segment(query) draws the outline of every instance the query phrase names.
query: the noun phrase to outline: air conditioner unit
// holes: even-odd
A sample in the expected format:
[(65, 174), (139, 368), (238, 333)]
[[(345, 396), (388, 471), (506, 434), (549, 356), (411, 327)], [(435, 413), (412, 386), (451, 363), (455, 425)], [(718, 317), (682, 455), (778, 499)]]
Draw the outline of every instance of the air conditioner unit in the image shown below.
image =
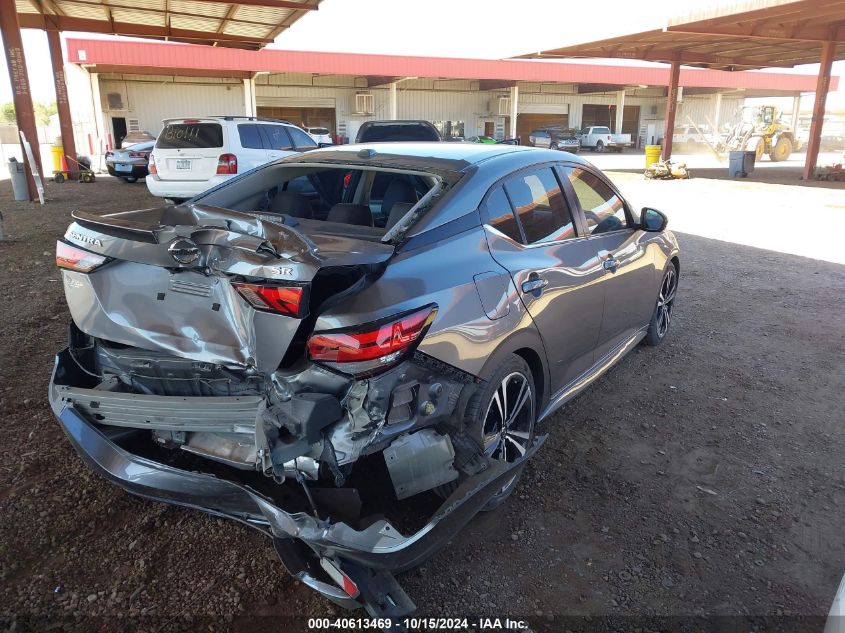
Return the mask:
[(124, 111), (128, 109), (126, 105), (127, 100), (122, 92), (106, 92), (106, 103), (108, 111)]
[(354, 111), (355, 114), (374, 114), (374, 95), (370, 93), (355, 93)]
[(139, 119), (135, 118), (128, 118), (127, 121), (127, 126), (128, 132), (136, 132), (140, 131), (140, 123)]
[(506, 96), (501, 96), (498, 100), (498, 116), (509, 116), (511, 113), (511, 98)]

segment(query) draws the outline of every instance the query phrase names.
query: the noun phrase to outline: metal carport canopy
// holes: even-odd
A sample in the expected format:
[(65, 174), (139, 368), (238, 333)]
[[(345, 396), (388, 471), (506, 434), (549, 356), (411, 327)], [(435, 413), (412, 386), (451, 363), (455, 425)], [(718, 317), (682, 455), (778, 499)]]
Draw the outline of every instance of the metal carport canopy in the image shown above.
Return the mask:
[(280, 33), (310, 11), (317, 9), (321, 0), (237, 0), (229, 2), (217, 0), (81, 0), (16, 0), (19, 27), (61, 31), (76, 31), (158, 39), (256, 50), (272, 42)]
[[(637, 59), (671, 64), (669, 106), (667, 110), (667, 127), (672, 130), (675, 107), (680, 64), (732, 71), (793, 66), (820, 62), (813, 119), (811, 126), (804, 177), (810, 178), (815, 167), (824, 111), (824, 101), (829, 87), (832, 61), (845, 59), (845, 0), (756, 0), (706, 10), (670, 19), (664, 28), (528, 54), (522, 57), (531, 58), (583, 57)], [(671, 155), (671, 134), (663, 134), (668, 146), (665, 156)]]
[[(21, 35), (21, 28), (46, 30), (53, 69), (58, 114), (64, 152), (75, 157), (75, 144), (66, 88), (60, 36), (61, 31), (74, 31), (156, 39), (241, 49), (257, 50), (272, 42), (284, 30), (310, 11), (317, 10), (321, 0), (8, 0), (0, 0), (0, 26), (10, 78), (18, 128), (32, 144), (33, 163), (41, 165), (32, 100)], [(29, 172), (27, 178), (30, 199), (34, 199), (37, 194), (35, 181)], [(77, 168), (71, 167), (68, 171), (72, 174)]]

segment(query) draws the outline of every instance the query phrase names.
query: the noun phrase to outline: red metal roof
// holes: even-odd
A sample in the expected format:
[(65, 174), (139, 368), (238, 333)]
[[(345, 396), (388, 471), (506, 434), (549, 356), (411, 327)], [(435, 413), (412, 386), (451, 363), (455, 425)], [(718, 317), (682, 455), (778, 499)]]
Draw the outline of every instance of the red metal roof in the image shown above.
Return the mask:
[[(67, 38), (68, 62), (96, 66), (102, 71), (156, 74), (247, 76), (255, 72), (286, 73), (311, 73), (327, 75), (419, 77), (433, 78), (629, 85), (668, 85), (669, 69), (660, 67), (510, 60), (493, 60), (291, 51), (268, 49), (257, 51), (217, 48), (199, 45)], [(681, 69), (680, 85), (687, 87), (767, 89), (781, 91), (815, 91), (816, 75), (763, 72), (730, 72), (706, 69)], [(838, 89), (838, 77), (832, 77), (830, 90)]]

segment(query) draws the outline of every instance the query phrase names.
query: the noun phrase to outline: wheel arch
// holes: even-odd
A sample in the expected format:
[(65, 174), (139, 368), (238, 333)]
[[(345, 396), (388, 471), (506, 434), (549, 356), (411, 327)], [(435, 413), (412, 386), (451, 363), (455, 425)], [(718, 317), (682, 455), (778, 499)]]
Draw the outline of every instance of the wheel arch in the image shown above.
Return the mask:
[(545, 404), (548, 390), (546, 386), (546, 380), (545, 375), (546, 369), (540, 356), (535, 349), (527, 347), (523, 347), (511, 352), (520, 357), (528, 364), (531, 371), (537, 396), (537, 402)]
[(481, 378), (487, 380), (508, 355), (513, 354), (521, 357), (528, 365), (532, 372), (538, 397), (537, 398), (538, 410), (546, 404), (550, 390), (550, 375), (544, 346), (538, 332), (527, 329), (522, 329), (514, 334), (501, 344), (485, 363), (481, 373)]

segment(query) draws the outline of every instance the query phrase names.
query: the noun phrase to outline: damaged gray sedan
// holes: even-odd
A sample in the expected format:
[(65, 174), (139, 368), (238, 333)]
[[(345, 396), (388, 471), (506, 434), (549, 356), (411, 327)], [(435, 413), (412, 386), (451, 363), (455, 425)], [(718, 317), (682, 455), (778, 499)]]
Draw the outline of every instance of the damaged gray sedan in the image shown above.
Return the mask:
[(372, 616), (400, 618), (415, 608), (392, 574), (416, 566), (450, 540), (477, 512), (497, 508), (515, 488), (523, 466), (545, 440), (537, 426), (642, 341), (656, 346), (668, 335), (679, 274), (678, 246), (661, 213), (649, 208), (636, 213), (600, 172), (581, 158), (559, 152), (500, 145), (415, 143), (329, 148), (289, 157), (242, 175), (179, 206), (102, 215), (77, 212), (55, 253), (72, 318), (68, 347), (58, 354), (49, 390), (52, 407), (75, 448), (91, 467), (131, 493), (235, 519), (269, 534), (286, 568), (304, 583), (344, 607), (365, 607)]

